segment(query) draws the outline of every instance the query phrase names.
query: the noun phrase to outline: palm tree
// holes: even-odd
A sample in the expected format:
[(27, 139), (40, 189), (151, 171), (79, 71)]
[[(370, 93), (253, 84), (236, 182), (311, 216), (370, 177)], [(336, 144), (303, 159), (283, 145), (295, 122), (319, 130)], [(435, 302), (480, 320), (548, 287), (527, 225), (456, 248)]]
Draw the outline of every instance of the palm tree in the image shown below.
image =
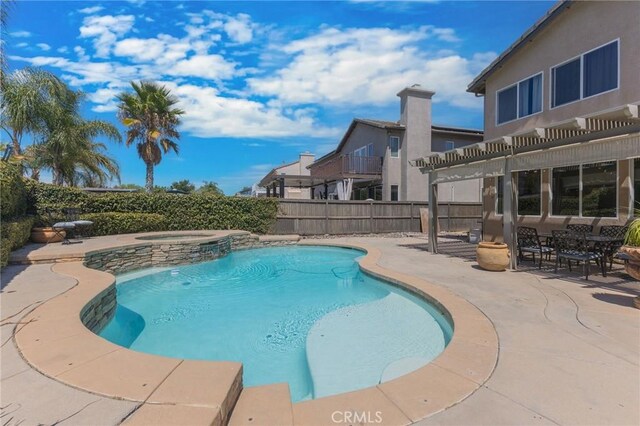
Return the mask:
[(7, 37), (7, 25), (9, 16), (9, 12), (13, 5), (13, 0), (0, 0), (0, 84), (1, 86), (4, 82), (5, 73), (7, 65), (5, 49), (5, 45)]
[(146, 192), (152, 192), (154, 180), (154, 167), (161, 162), (162, 156), (171, 150), (178, 154), (178, 145), (176, 141), (181, 137), (177, 129), (180, 122), (180, 116), (185, 112), (175, 106), (178, 102), (178, 98), (171, 94), (169, 89), (154, 82), (147, 82), (143, 81), (139, 83), (131, 82), (134, 93), (124, 92), (118, 96), (120, 102), (118, 115), (124, 125), (128, 127), (126, 141), (127, 146), (136, 143), (138, 154), (146, 166)]
[(65, 90), (54, 99), (46, 103), (42, 126), (35, 136), (35, 143), (28, 148), (25, 156), (27, 168), (31, 169), (32, 177), (37, 177), (42, 169), (51, 170), (53, 184), (60, 185), (78, 186), (78, 184), (102, 186), (113, 177), (119, 181), (119, 168), (115, 160), (106, 155), (106, 146), (93, 140), (101, 136), (116, 142), (121, 142), (121, 136), (117, 128), (107, 122), (99, 120), (84, 120), (79, 113), (80, 103), (84, 96), (83, 92), (70, 90), (65, 84)]
[(42, 132), (46, 127), (46, 122), (54, 107), (60, 109), (73, 109), (77, 101), (65, 84), (56, 76), (46, 71), (35, 68), (27, 68), (2, 76), (2, 96), (0, 102), (0, 106), (2, 114), (0, 125), (10, 138), (13, 150), (15, 155), (20, 155), (22, 148), (22, 139), (25, 134), (35, 135)]

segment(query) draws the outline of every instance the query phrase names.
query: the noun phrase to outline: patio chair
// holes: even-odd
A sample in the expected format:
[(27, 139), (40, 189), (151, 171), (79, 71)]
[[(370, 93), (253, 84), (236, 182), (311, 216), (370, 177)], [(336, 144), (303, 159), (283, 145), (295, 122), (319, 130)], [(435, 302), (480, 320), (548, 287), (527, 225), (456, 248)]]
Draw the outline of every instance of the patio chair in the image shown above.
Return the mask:
[(86, 238), (90, 236), (94, 224), (92, 221), (84, 220), (80, 219), (80, 208), (64, 208), (63, 211), (66, 217), (66, 221), (74, 224), (75, 226), (73, 231), (74, 233), (74, 238)]
[(544, 254), (550, 255), (551, 252), (553, 252), (553, 248), (541, 244), (536, 228), (522, 226), (517, 228), (517, 237), (518, 257), (520, 261), (524, 260), (524, 253), (529, 253), (532, 255), (532, 259), (535, 264), (536, 260), (536, 254), (539, 254), (539, 259), (538, 268), (541, 269)]
[(577, 233), (592, 233), (593, 231), (593, 225), (583, 224), (568, 224), (566, 228), (567, 230), (576, 232)]
[(562, 263), (562, 259), (567, 259), (569, 271), (572, 271), (571, 265), (571, 261), (579, 262), (583, 260), (583, 270), (586, 280), (588, 280), (589, 274), (590, 260), (600, 264), (603, 276), (606, 276), (605, 264), (601, 254), (590, 250), (585, 233), (579, 233), (568, 230), (554, 230), (552, 232), (556, 253), (555, 274), (558, 270), (558, 266)]
[(66, 245), (71, 243), (69, 239), (69, 234), (75, 230), (75, 224), (71, 222), (67, 221), (60, 221), (54, 218), (52, 209), (45, 208), (44, 212), (50, 225), (54, 233), (51, 237), (47, 242), (49, 242), (57, 236), (62, 237), (62, 244)]
[(608, 243), (596, 242), (594, 246), (594, 250), (602, 254), (603, 258), (609, 261), (609, 269), (611, 271), (615, 252), (616, 253), (624, 243), (624, 239), (628, 228), (628, 226), (609, 225), (600, 227), (599, 235), (615, 239), (616, 240)]

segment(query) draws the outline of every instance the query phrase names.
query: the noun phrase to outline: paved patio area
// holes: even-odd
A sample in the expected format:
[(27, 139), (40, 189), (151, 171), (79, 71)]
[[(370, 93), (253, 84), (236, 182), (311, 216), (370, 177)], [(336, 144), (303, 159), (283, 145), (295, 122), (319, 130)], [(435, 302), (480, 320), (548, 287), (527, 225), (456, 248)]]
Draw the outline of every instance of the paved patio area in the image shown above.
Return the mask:
[[(587, 282), (577, 274), (558, 275), (528, 267), (524, 271), (495, 273), (477, 269), (467, 244), (454, 240), (442, 241), (440, 256), (425, 252), (426, 239), (412, 237), (396, 238), (353, 237), (336, 239), (336, 242), (360, 242), (377, 247), (382, 251), (381, 266), (420, 277), (447, 288), (474, 304), (490, 318), (498, 334), (500, 346), (499, 360), (492, 376), (480, 389), (460, 403), (421, 422), (425, 425), (568, 424), (640, 425), (640, 311), (632, 307), (632, 298), (640, 293), (640, 283), (630, 281), (618, 270), (605, 279), (596, 274)], [(2, 270), (1, 317), (2, 345), (1, 352), (1, 424), (47, 424), (110, 425), (117, 424), (137, 407), (134, 403), (105, 398), (75, 389), (48, 378), (33, 370), (23, 361), (10, 338), (12, 330), (23, 316), (41, 303), (75, 285), (73, 280), (53, 273), (48, 264), (26, 266), (11, 266)]]

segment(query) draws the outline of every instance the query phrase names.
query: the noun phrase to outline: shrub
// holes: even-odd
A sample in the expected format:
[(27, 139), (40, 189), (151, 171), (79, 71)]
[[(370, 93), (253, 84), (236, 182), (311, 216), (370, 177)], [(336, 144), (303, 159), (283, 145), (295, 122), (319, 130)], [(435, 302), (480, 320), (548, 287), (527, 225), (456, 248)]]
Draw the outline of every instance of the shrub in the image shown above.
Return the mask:
[(0, 206), (1, 218), (4, 220), (24, 216), (26, 212), (27, 204), (27, 196), (25, 184), (22, 175), (22, 171), (20, 165), (6, 162), (0, 162)]
[(276, 199), (231, 197), (196, 193), (183, 195), (179, 194), (153, 193), (119, 193), (89, 194), (77, 189), (61, 187), (31, 181), (27, 183), (30, 211), (41, 214), (45, 207), (59, 212), (63, 207), (78, 207), (84, 213), (154, 213), (163, 215), (166, 219), (166, 230), (229, 229), (238, 229), (258, 233), (268, 233), (276, 219), (278, 204)]
[(129, 213), (108, 212), (104, 213), (91, 213), (81, 215), (81, 219), (94, 222), (93, 235), (98, 236), (131, 233), (161, 231), (167, 229), (167, 221), (164, 215), (152, 213)]
[(3, 221), (0, 226), (0, 266), (6, 266), (11, 251), (23, 246), (29, 239), (34, 220), (32, 217), (25, 217), (12, 221)]
[(26, 179), (25, 184), (27, 192), (27, 204), (29, 213), (41, 215), (46, 207), (55, 211), (59, 211), (63, 208), (68, 207), (81, 207), (91, 195), (81, 190), (76, 188), (65, 187), (42, 183), (31, 179)]

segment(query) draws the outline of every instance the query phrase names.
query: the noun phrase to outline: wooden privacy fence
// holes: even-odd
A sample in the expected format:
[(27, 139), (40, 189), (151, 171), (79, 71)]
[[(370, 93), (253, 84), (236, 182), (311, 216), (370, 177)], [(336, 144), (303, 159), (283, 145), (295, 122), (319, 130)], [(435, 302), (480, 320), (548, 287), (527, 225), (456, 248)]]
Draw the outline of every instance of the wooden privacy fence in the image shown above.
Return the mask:
[[(274, 230), (274, 234), (289, 234), (310, 235), (327, 234), (332, 235), (366, 233), (410, 232), (421, 232), (420, 209), (428, 209), (428, 203), (424, 202), (345, 201), (329, 200), (280, 200), (277, 218)], [(438, 218), (440, 230), (453, 232), (466, 231), (480, 226), (482, 215), (482, 207), (480, 203), (471, 203), (453, 202), (451, 203), (438, 203)]]

